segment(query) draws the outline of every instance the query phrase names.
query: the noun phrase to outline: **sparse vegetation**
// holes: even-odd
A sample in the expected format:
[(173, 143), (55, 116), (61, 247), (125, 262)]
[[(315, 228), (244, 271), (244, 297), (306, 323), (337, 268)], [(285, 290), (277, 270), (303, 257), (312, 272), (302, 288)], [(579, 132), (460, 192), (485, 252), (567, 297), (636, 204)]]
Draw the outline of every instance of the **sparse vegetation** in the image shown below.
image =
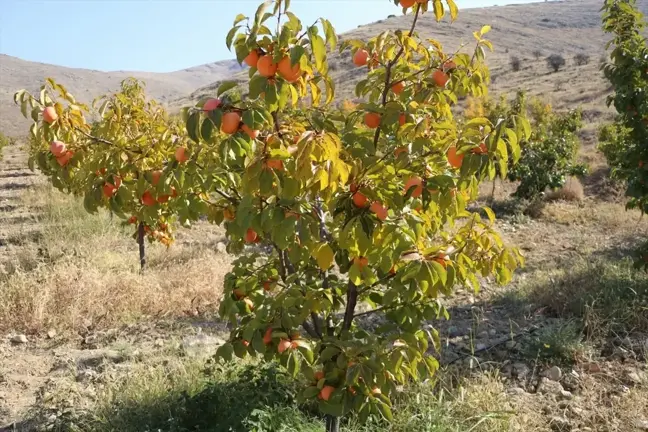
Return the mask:
[(516, 56), (512, 56), (510, 59), (510, 61), (511, 69), (515, 72), (516, 72), (520, 71), (521, 67), (521, 60), (520, 58)]
[(533, 57), (534, 55), (535, 60), (540, 60), (544, 55), (542, 51), (540, 50), (534, 50), (532, 53)]
[(546, 58), (548, 67), (555, 72), (558, 72), (562, 66), (563, 67), (566, 63), (566, 61), (562, 55), (557, 54), (553, 54)]
[(590, 61), (590, 57), (586, 54), (582, 53), (579, 53), (574, 56), (574, 64), (578, 66), (588, 65)]
[(3, 156), (3, 149), (12, 143), (12, 140), (11, 140), (7, 137), (0, 131), (0, 160), (2, 160)]

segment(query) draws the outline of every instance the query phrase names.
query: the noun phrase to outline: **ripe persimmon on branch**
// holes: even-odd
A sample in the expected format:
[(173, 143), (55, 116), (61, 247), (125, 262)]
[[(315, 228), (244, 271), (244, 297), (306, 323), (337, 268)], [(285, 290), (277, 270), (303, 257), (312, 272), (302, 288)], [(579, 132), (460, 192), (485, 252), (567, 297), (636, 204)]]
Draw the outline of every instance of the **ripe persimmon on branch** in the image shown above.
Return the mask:
[[(306, 28), (290, 9), (290, 0), (265, 1), (252, 16), (238, 15), (224, 42), (250, 68), (247, 89), (237, 92), (235, 82), (222, 82), (213, 95), (182, 111), (183, 127), (143, 95), (142, 86), (125, 81), (121, 91), (102, 104), (93, 128), (86, 124), (84, 114), (59, 84), (49, 83), (68, 103), (53, 103), (45, 86), (39, 101), (20, 92), (15, 96), (24, 113), (33, 106), (31, 157), (59, 189), (84, 196), (88, 212), (103, 206), (155, 230), (149, 237), (172, 240), (169, 222), (188, 224), (203, 217), (225, 229), (229, 252), (238, 255), (226, 277), (218, 314), (232, 324), (229, 339), (218, 351), (219, 358), (254, 356), (278, 360), (305, 384), (299, 399), (316, 401), (331, 431), (338, 430), (340, 418), (352, 412), (362, 421), (373, 415), (391, 419), (391, 398), (399, 385), (431, 376), (438, 367), (429, 344), (439, 349), (437, 332), (421, 328), (424, 322), (447, 314), (441, 299), (460, 287), (479, 289), (479, 277), (492, 277), (499, 283), (507, 283), (523, 260), (518, 250), (505, 246), (494, 227), (494, 213), (485, 206), (479, 214), (466, 206), (476, 200), (480, 181), (506, 175), (508, 160), (519, 158), (519, 141), (529, 136), (529, 125), (524, 118), (504, 119), (493, 125), (487, 118), (455, 119), (452, 108), (462, 96), (484, 96), (490, 78), (485, 62), (487, 25), (475, 33), (475, 53), (445, 52), (439, 41), (419, 39), (415, 26), (431, 11), (439, 21), (448, 9), (454, 21), (458, 11), (452, 0), (396, 0), (413, 19), (407, 31), (386, 31), (368, 40), (345, 40), (341, 45), (330, 21), (322, 18)], [(364, 101), (348, 112), (334, 109), (335, 85), (329, 74), (328, 57), (334, 51), (368, 73), (354, 91)], [(112, 142), (114, 146), (88, 146), (88, 134)], [(374, 329), (366, 328), (361, 317), (370, 313), (381, 323)], [(57, 161), (68, 151), (75, 152), (64, 164)], [(131, 155), (131, 148), (143, 150), (141, 155)]]

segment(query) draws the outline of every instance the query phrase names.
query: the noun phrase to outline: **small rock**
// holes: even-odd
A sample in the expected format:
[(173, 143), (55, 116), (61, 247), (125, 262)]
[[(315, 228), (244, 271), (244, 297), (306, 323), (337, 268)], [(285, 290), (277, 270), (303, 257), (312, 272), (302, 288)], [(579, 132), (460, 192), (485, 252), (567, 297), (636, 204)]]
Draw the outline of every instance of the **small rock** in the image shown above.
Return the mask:
[(486, 350), (487, 346), (487, 345), (483, 343), (479, 343), (477, 344), (476, 344), (475, 348), (477, 351), (481, 351)]
[(495, 329), (490, 329), (489, 331), (489, 335), (492, 336), (496, 336), (497, 334), (497, 330)]
[(584, 411), (583, 409), (575, 406), (570, 406), (570, 409), (571, 411), (574, 415), (579, 417), (582, 416), (582, 415)]
[(16, 335), (11, 338), (11, 342), (15, 343), (16, 344), (23, 344), (28, 342), (28, 341), (27, 337), (23, 334), (19, 334), (17, 335)]
[(529, 368), (526, 364), (522, 363), (517, 363), (513, 364), (513, 373), (519, 378), (525, 378), (528, 374), (530, 372)]
[(514, 388), (509, 388), (507, 391), (507, 393), (514, 395), (518, 395), (525, 394), (526, 392), (525, 390), (519, 387), (512, 387)]
[(225, 243), (221, 242), (218, 242), (216, 245), (216, 250), (220, 253), (226, 253), (226, 247)]
[(96, 371), (92, 369), (84, 369), (77, 374), (76, 379), (79, 382), (91, 381), (95, 379), (98, 375)]
[(551, 429), (556, 432), (566, 432), (571, 430), (571, 427), (568, 420), (565, 418), (556, 416), (552, 416), (550, 420)]
[(483, 339), (487, 339), (489, 336), (489, 332), (487, 331), (480, 331), (482, 332), (478, 333), (478, 338)]
[(450, 326), (447, 331), (448, 331), (449, 338), (450, 337), (464, 336), (464, 331), (458, 327), (456, 326)]
[(549, 369), (545, 371), (543, 375), (553, 381), (560, 381), (560, 380), (562, 376), (562, 371), (558, 366), (554, 366)]
[(542, 377), (539, 382), (538, 388), (538, 392), (546, 394), (559, 394), (564, 389), (560, 383), (556, 381), (553, 381), (545, 377)]
[(494, 356), (496, 360), (502, 361), (508, 358), (509, 357), (509, 353), (507, 351), (503, 350), (497, 350), (496, 352), (495, 350)]
[(571, 392), (564, 390), (563, 390), (559, 392), (557, 396), (560, 399), (565, 400), (569, 400), (573, 399), (573, 395)]
[(47, 336), (49, 339), (53, 339), (57, 334), (57, 333), (55, 329), (51, 329), (47, 332)]
[(643, 378), (639, 373), (635, 371), (632, 371), (627, 374), (627, 376), (628, 380), (635, 384), (640, 384), (643, 382)]
[(191, 357), (208, 356), (215, 354), (217, 348), (226, 342), (220, 338), (204, 334), (199, 334), (195, 336), (188, 336), (183, 339), (182, 346), (186, 354)]
[(505, 345), (507, 349), (511, 349), (515, 348), (517, 344), (516, 341), (512, 340), (509, 341), (505, 343), (507, 344)]
[(644, 431), (648, 431), (648, 420), (637, 420), (635, 423), (636, 426), (639, 430)]
[(155, 340), (154, 345), (156, 347), (162, 347), (164, 344), (164, 340), (159, 338)]

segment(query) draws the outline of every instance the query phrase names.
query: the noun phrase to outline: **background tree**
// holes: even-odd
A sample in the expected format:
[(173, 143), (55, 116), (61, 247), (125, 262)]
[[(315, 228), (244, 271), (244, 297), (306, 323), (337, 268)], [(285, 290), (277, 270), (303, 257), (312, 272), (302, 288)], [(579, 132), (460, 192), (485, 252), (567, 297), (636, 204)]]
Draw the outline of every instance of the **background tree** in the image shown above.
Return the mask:
[[(183, 184), (183, 165), (188, 159), (188, 138), (180, 119), (171, 119), (161, 105), (146, 99), (142, 83), (132, 79), (123, 81), (119, 92), (99, 98), (93, 104), (97, 111), (92, 113), (88, 106), (76, 101), (64, 86), (49, 78), (42, 87), (38, 99), (23, 89), (13, 96), (24, 114), (34, 121), (29, 134), (29, 165), (31, 169), (39, 168), (57, 189), (82, 198), (86, 211), (96, 213), (99, 208), (107, 209), (124, 221), (137, 227), (133, 235), (140, 244), (140, 264), (144, 267), (144, 238), (170, 245), (173, 240), (173, 223), (177, 219), (184, 224), (204, 214), (204, 200)], [(88, 123), (87, 118), (97, 117), (95, 123)]]
[(548, 67), (555, 72), (558, 72), (562, 66), (563, 67), (566, 63), (566, 62), (563, 56), (558, 54), (553, 54), (546, 58)]
[[(613, 47), (610, 53), (610, 62), (603, 66), (604, 74), (613, 86), (614, 92), (608, 99), (608, 105), (614, 105), (618, 113), (614, 125), (603, 130), (601, 136), (603, 148), (615, 177), (627, 181), (626, 195), (629, 199), (626, 207), (639, 209), (644, 214), (648, 209), (648, 167), (646, 163), (648, 159), (648, 96), (645, 91), (648, 87), (648, 44), (643, 34), (646, 25), (644, 17), (638, 9), (634, 0), (606, 0), (603, 9), (603, 28), (613, 39), (608, 43), (607, 48)], [(648, 244), (640, 252), (641, 259), (637, 261), (637, 265), (648, 269)]]

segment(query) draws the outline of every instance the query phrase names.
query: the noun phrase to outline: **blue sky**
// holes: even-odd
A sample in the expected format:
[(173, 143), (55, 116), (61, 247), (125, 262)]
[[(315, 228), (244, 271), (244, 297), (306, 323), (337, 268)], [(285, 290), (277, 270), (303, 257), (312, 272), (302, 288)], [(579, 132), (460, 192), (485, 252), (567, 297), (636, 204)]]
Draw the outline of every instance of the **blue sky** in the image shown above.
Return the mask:
[[(224, 42), (227, 31), (231, 28), (233, 19), (239, 13), (252, 15), (262, 0), (0, 0), (0, 52), (32, 61), (107, 71), (116, 70), (167, 72), (234, 57), (227, 49)], [(291, 9), (305, 23), (311, 23), (320, 16), (328, 18), (340, 33), (383, 18), (390, 14), (398, 14), (402, 11), (389, 0), (292, 0)], [(455, 0), (460, 9), (498, 4), (528, 2), (528, 0)]]

